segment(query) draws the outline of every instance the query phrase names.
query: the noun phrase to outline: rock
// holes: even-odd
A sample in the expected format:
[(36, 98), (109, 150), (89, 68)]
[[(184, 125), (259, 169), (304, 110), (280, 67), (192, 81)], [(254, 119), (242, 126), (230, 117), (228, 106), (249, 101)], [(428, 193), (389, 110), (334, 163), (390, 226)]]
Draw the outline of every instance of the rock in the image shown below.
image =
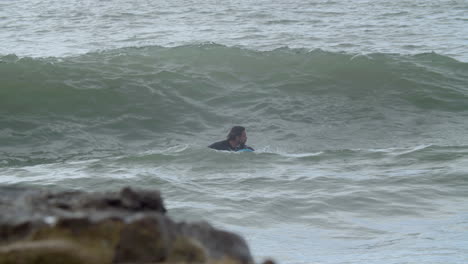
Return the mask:
[(87, 212), (99, 210), (114, 211), (120, 211), (128, 213), (132, 212), (156, 212), (165, 213), (166, 209), (164, 206), (163, 201), (158, 191), (139, 190), (138, 192), (126, 187), (119, 192), (97, 193), (72, 192), (52, 193), (48, 192), (30, 197), (30, 202), (33, 207), (37, 209), (41, 209), (44, 212), (53, 212), (58, 210), (74, 212)]
[(243, 238), (235, 234), (213, 228), (212, 226), (205, 222), (200, 222), (198, 223), (182, 223), (178, 224), (178, 229), (181, 234), (186, 237), (189, 237), (203, 245), (209, 256), (219, 259), (225, 256), (235, 256), (242, 263), (248, 263), (252, 262), (250, 252)]
[(171, 229), (168, 219), (160, 215), (155, 215), (151, 217), (142, 216), (132, 221), (124, 226), (120, 233), (120, 239), (115, 252), (114, 261), (115, 263), (138, 262), (161, 262), (168, 258), (169, 251), (172, 246), (173, 235), (171, 233), (175, 231)]
[(111, 263), (235, 263), (249, 264), (253, 262), (249, 249), (245, 241), (238, 235), (214, 228), (206, 222), (194, 223), (176, 223), (166, 215), (166, 209), (158, 191), (138, 190), (124, 188), (120, 192), (90, 193), (76, 191), (68, 192), (55, 192), (27, 189), (7, 189), (3, 191), (3, 186), (0, 190), (0, 264), (15, 263), (98, 263), (102, 264)]
[(168, 255), (167, 262), (172, 263), (206, 263), (208, 259), (206, 251), (201, 244), (194, 240), (187, 237), (179, 236), (174, 242), (171, 250)]
[(61, 264), (65, 263), (70, 264), (96, 264), (100, 263), (96, 257), (80, 248), (80, 245), (64, 240), (42, 240), (44, 241), (26, 242), (22, 242), (13, 244), (0, 248), (0, 264), (29, 264), (34, 263)]

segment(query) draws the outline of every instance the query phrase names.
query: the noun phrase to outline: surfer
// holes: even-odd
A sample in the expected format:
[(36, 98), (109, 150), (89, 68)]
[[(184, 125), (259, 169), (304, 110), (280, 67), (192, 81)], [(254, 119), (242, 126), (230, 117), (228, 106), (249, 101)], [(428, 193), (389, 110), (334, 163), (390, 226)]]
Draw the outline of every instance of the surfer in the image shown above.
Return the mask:
[(247, 137), (245, 128), (241, 126), (236, 126), (232, 127), (228, 135), (226, 140), (219, 141), (214, 143), (207, 147), (218, 150), (233, 151), (254, 151), (254, 149), (246, 145), (245, 144), (247, 140)]

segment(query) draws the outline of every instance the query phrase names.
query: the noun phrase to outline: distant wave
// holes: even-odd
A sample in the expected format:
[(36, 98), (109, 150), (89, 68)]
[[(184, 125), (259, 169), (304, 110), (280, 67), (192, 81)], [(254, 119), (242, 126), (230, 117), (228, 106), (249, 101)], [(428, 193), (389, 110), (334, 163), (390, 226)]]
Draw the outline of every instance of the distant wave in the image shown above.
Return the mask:
[[(90, 152), (98, 150), (105, 153), (110, 149), (126, 152), (129, 147), (124, 142), (130, 142), (136, 148), (150, 144), (166, 146), (194, 140), (198, 144), (205, 144), (234, 124), (242, 124), (265, 136), (265, 141), (256, 141), (264, 146), (274, 142), (284, 142), (289, 146), (305, 146), (308, 138), (314, 138), (314, 145), (322, 150), (334, 144), (337, 149), (348, 143), (376, 142), (382, 138), (388, 142), (394, 138), (433, 138), (456, 141), (465, 129), (466, 112), (468, 108), (468, 64), (434, 53), (413, 55), (381, 54), (349, 54), (312, 50), (284, 48), (270, 51), (257, 51), (214, 44), (180, 46), (171, 48), (155, 46), (119, 49), (61, 58), (20, 58), (13, 55), (0, 57), (0, 74), (2, 78), (0, 93), (0, 141), (13, 152), (35, 145), (50, 154), (49, 149), (62, 153), (76, 148)], [(414, 139), (410, 144), (427, 144)], [(436, 131), (428, 136), (426, 131)], [(295, 147), (295, 152), (301, 152), (299, 147)], [(303, 153), (315, 152), (309, 149)]]
[(242, 49), (213, 44), (168, 48), (155, 46), (140, 48), (127, 48), (63, 58), (19, 58), (13, 55), (0, 57), (0, 70), (3, 80), (0, 112), (12, 115), (31, 114), (38, 116), (71, 116), (82, 118), (113, 117), (127, 115), (150, 117), (156, 112), (164, 112), (164, 117), (172, 117), (197, 111), (207, 120), (220, 114), (212, 111), (221, 105), (232, 110), (243, 106), (260, 113), (296, 110), (315, 97), (325, 99), (340, 97), (375, 104), (391, 104), (416, 109), (435, 109), (443, 111), (464, 111), (468, 109), (468, 89), (466, 85), (468, 78), (468, 64), (434, 53), (405, 56), (390, 54), (372, 54), (362, 55), (335, 53), (318, 50), (290, 49), (286, 48), (263, 52)]

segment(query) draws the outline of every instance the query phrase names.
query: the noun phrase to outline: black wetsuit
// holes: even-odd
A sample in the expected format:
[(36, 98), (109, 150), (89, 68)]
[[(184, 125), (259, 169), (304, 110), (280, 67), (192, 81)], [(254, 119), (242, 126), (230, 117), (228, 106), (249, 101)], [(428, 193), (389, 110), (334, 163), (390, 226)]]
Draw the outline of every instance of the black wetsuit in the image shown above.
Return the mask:
[(243, 144), (239, 146), (234, 148), (230, 145), (228, 140), (224, 140), (222, 141), (216, 142), (207, 147), (218, 150), (233, 151), (238, 151), (242, 149), (249, 149), (252, 151), (254, 151), (254, 149), (248, 146)]

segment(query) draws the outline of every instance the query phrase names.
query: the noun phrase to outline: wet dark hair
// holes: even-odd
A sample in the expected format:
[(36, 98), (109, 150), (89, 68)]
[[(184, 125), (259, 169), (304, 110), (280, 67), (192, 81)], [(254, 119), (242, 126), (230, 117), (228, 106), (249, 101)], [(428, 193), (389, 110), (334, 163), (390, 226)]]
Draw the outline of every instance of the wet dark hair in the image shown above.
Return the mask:
[(245, 127), (239, 126), (235, 126), (233, 127), (232, 127), (228, 135), (227, 134), (227, 139), (230, 140), (234, 140), (237, 136), (241, 136), (243, 131), (245, 131)]

